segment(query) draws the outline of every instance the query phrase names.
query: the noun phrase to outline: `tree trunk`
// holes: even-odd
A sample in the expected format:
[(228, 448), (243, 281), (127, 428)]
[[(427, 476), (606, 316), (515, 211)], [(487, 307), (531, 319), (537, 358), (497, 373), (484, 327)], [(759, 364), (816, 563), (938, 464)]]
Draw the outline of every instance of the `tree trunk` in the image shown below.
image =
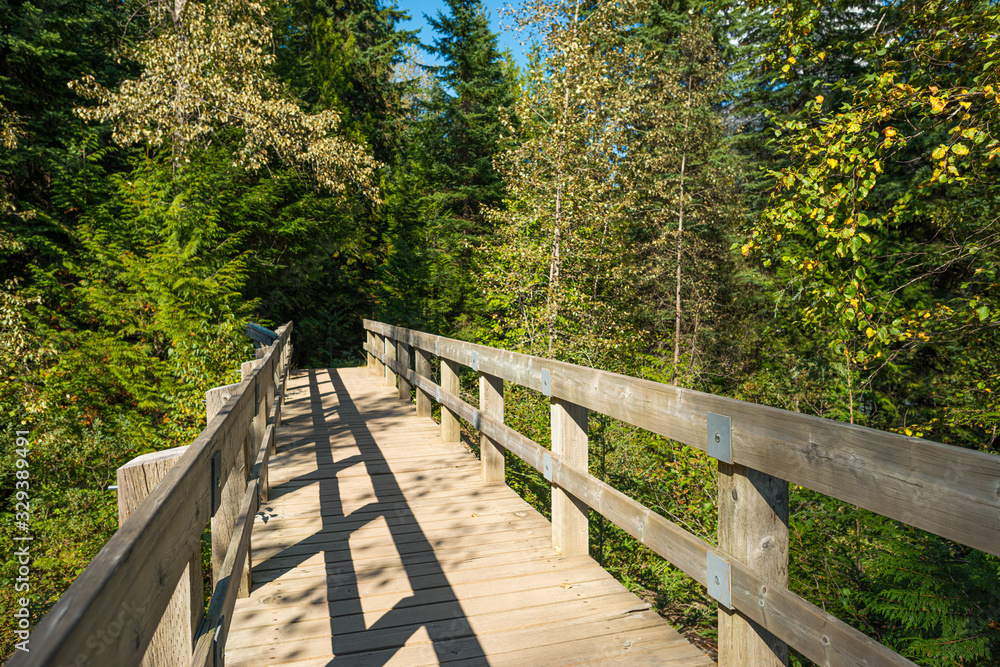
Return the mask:
[(676, 263), (675, 308), (675, 333), (673, 363), (670, 384), (676, 384), (677, 370), (679, 364), (681, 331), (682, 305), (681, 296), (682, 274), (682, 250), (684, 215), (684, 202), (687, 148), (690, 117), (691, 91), (690, 87), (692, 82), (689, 76), (688, 87), (687, 112), (685, 116), (684, 135), (680, 173), (680, 177)]

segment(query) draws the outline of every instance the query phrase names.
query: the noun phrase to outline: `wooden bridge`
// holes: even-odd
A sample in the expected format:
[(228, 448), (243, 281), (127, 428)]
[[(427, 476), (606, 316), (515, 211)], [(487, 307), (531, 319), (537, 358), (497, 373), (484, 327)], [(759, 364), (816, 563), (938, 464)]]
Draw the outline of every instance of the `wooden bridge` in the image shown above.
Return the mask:
[[(30, 636), (30, 652), (13, 656), (10, 665), (448, 665), (712, 665), (710, 661), (588, 557), (588, 511), (600, 513), (699, 582), (719, 603), (719, 665), (785, 665), (789, 645), (820, 665), (911, 665), (908, 661), (787, 590), (788, 482), (799, 484), (989, 553), (1000, 554), (1000, 457), (366, 321), (368, 366), (360, 368), (289, 371), (291, 324), (279, 329), (280, 338), (245, 365), (243, 382), (208, 392), (209, 427), (189, 446), (139, 458), (119, 470), (119, 508), (123, 525)], [(587, 473), (587, 410), (596, 411), (702, 450), (719, 461), (719, 544), (705, 542)], [(551, 400), (552, 448), (544, 448), (503, 424), (504, 382), (536, 390)], [(505, 456), (518, 456), (552, 484), (551, 524), (504, 485)], [(213, 589), (207, 613), (202, 606), (201, 537), (210, 521)], [(463, 365), (479, 374), (479, 407), (460, 399), (459, 374)], [(479, 459), (460, 443), (461, 420), (480, 433)], [(440, 426), (430, 418), (433, 403), (441, 404)]]

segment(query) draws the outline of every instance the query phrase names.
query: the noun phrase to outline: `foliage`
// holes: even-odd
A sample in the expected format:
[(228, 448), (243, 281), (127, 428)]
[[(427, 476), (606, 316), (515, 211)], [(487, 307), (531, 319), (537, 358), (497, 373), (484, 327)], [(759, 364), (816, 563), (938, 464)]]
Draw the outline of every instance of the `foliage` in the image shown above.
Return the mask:
[(189, 159), (190, 150), (207, 145), (224, 127), (238, 127), (244, 132), (234, 159), (256, 170), (267, 165), (273, 153), (284, 163), (309, 168), (323, 187), (340, 194), (349, 182), (360, 186), (373, 198), (377, 196), (372, 177), (376, 165), (361, 147), (334, 134), (341, 116), (331, 108), (314, 114), (303, 113), (296, 103), (285, 98), (282, 86), (267, 74), (275, 59), (270, 51), (272, 37), (264, 4), (240, 0), (185, 1), (170, 5), (151, 3), (144, 8), (155, 35), (124, 53), (142, 69), (139, 78), (122, 81), (115, 91), (105, 87), (89, 75), (70, 84), (79, 93), (98, 102), (98, 107), (79, 107), (77, 113), (86, 120), (115, 121), (114, 139), (123, 146), (141, 142), (154, 147), (169, 146), (176, 166)]

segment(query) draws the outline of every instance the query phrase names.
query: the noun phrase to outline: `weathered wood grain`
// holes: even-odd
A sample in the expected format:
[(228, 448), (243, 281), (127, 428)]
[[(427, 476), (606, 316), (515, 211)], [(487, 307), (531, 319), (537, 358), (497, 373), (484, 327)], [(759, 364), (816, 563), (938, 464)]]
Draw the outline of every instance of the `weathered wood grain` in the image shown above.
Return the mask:
[(992, 554), (1000, 556), (1000, 456), (759, 405), (626, 376), (463, 342), (365, 320), (366, 329), (408, 339), (417, 348), (436, 351), (442, 358), (470, 366), (474, 353), (481, 371), (541, 392), (543, 370), (550, 371), (552, 395), (699, 449), (707, 450), (706, 416), (709, 411), (731, 417), (734, 462), (839, 499)]
[[(441, 419), (441, 437), (444, 442), (459, 442), (461, 432), (458, 417), (445, 403), (441, 396), (444, 393), (457, 398), (460, 394), (459, 367), (457, 363), (442, 359), (441, 366), (441, 386), (433, 385), (437, 390), (434, 395), (442, 406)], [(422, 381), (417, 384), (426, 388), (432, 384), (429, 379)]]
[[(431, 365), (430, 352), (418, 348), (414, 348), (416, 356), (415, 363), (415, 373), (420, 376), (429, 380), (431, 379)], [(430, 417), (432, 413), (432, 397), (426, 390), (418, 388), (416, 394), (416, 413), (418, 417)]]
[[(179, 580), (153, 637), (142, 658), (142, 667), (156, 667), (169, 664), (185, 664), (190, 660), (196, 630), (203, 614), (201, 600), (202, 578), (200, 546), (190, 555), (188, 564)], [(118, 503), (119, 526), (123, 524), (128, 517), (159, 483), (188, 447), (184, 446), (139, 456), (117, 469)]]
[(706, 558), (709, 551), (730, 564), (733, 576), (732, 587), (733, 603), (744, 615), (819, 664), (842, 667), (860, 664), (877, 665), (913, 665), (913, 663), (799, 597), (780, 584), (772, 582), (758, 574), (731, 554), (712, 546), (603, 482), (564, 463), (562, 459), (516, 431), (483, 415), (477, 409), (454, 396), (442, 394), (442, 404), (450, 404), (452, 411), (468, 422), (477, 424), (480, 430), (539, 472), (543, 472), (545, 454), (552, 456), (553, 482), (572, 496), (582, 501), (679, 568), (703, 586), (707, 583)]
[(409, 375), (410, 367), (410, 348), (404, 341), (396, 341), (396, 350), (397, 364), (404, 372), (399, 375), (398, 388), (398, 395), (399, 399), (409, 401), (411, 400), (411, 384), (407, 379)]
[(397, 375), (396, 372), (396, 347), (395, 340), (391, 337), (386, 336), (383, 340), (384, 348), (384, 372), (385, 386), (395, 388)]
[[(139, 664), (194, 550), (200, 548), (201, 535), (208, 521), (211, 507), (211, 458), (218, 451), (230, 462), (235, 459), (234, 432), (240, 430), (253, 397), (246, 389), (250, 382), (245, 379), (236, 395), (232, 396), (159, 483), (116, 532), (33, 631), (31, 651), (13, 656), (9, 665), (94, 664), (131, 665)], [(281, 332), (281, 346), (272, 347), (268, 355), (287, 343), (292, 330), (289, 325)]]
[(216, 641), (220, 650), (225, 646), (226, 638), (231, 623), (233, 610), (244, 578), (244, 568), (247, 560), (254, 515), (258, 506), (258, 480), (250, 480), (241, 501), (236, 527), (226, 550), (226, 556), (222, 568), (222, 576), (214, 586), (211, 601), (194, 647), (191, 665), (210, 667), (218, 664), (216, 653)]
[[(250, 598), (237, 602), (227, 642), (227, 665), (276, 664), (314, 659), (363, 665), (380, 664), (398, 652), (402, 664), (412, 664), (417, 648), (428, 650), (426, 664), (457, 660), (491, 665), (516, 652), (523, 665), (560, 664), (559, 656), (573, 656), (572, 662), (615, 656), (623, 666), (632, 655), (646, 655), (637, 663), (709, 667), (711, 663), (587, 556), (565, 559), (551, 549), (551, 526), (505, 485), (474, 485), (478, 475), (465, 464), (471, 455), (428, 429), (422, 442), (406, 424), (421, 425), (413, 407), (362, 368), (315, 372), (292, 382), (285, 409), (286, 424), (302, 424), (295, 436), (283, 428), (276, 436), (307, 439), (306, 424), (324, 434), (306, 449), (281, 445), (269, 464), (279, 468), (286, 457), (295, 457), (285, 481), (275, 486), (254, 527), (255, 570), (262, 575)], [(382, 460), (382, 469), (425, 467), (435, 473), (378, 474), (367, 482), (359, 476), (341, 477), (340, 453), (367, 466)], [(305, 457), (296, 457), (298, 451), (312, 451), (313, 464), (334, 469), (309, 478)], [(409, 379), (398, 366), (396, 372), (419, 388), (438, 387), (411, 369)], [(451, 405), (475, 420), (479, 411), (453, 397)], [(617, 654), (633, 642), (644, 652)], [(334, 421), (346, 428), (328, 428)]]
[[(503, 484), (505, 480), (505, 463), (503, 451), (496, 442), (492, 440), (487, 435), (481, 434), (480, 441), (481, 478), (485, 484)], [(503, 381), (496, 377), (484, 374), (479, 374), (479, 388), (480, 410), (482, 414), (502, 423), (504, 418), (504, 404)]]
[[(588, 438), (587, 425), (588, 413), (585, 408), (553, 398), (550, 403), (552, 453), (561, 459), (563, 463), (584, 472), (588, 471)], [(552, 485), (552, 539), (554, 548), (567, 556), (589, 553), (588, 539), (589, 510), (585, 502), (568, 494), (559, 485)]]
[[(720, 463), (718, 489), (718, 545), (720, 549), (734, 555), (758, 576), (786, 588), (788, 583), (788, 535), (789, 499), (787, 482), (737, 464)], [(763, 667), (779, 667), (788, 664), (788, 646), (761, 626), (734, 609), (729, 609), (720, 604), (718, 612), (719, 667), (740, 667), (751, 664)]]

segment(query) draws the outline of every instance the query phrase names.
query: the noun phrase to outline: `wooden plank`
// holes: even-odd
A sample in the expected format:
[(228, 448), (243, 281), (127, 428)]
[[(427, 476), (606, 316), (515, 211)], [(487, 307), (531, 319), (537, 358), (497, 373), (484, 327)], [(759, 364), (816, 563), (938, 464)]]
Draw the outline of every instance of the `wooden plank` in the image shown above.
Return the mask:
[[(505, 464), (503, 451), (496, 442), (492, 440), (485, 434), (481, 434), (480, 443), (481, 479), (486, 484), (503, 484), (505, 477)], [(502, 423), (504, 419), (503, 381), (499, 378), (481, 373), (479, 379), (480, 412), (494, 420)]]
[(224, 647), (231, 622), (236, 600), (239, 594), (244, 576), (243, 570), (247, 561), (254, 514), (256, 513), (258, 498), (258, 480), (252, 480), (247, 486), (241, 502), (237, 523), (226, 551), (226, 556), (222, 569), (222, 577), (214, 586), (213, 592), (206, 615), (195, 644), (191, 664), (212, 667), (218, 663), (216, 653), (216, 641), (220, 647)]
[(442, 359), (469, 365), (475, 353), (479, 370), (537, 391), (543, 391), (542, 371), (550, 372), (552, 395), (705, 451), (707, 447), (706, 414), (711, 412), (732, 417), (733, 461), (995, 555), (1000, 555), (1000, 498), (995, 480), (1000, 479), (1000, 456), (763, 406), (668, 385), (397, 328), (366, 320), (366, 328), (408, 337), (413, 346), (427, 350), (437, 349)]
[[(582, 566), (593, 567), (594, 563), (582, 557), (564, 557), (552, 553), (551, 549), (542, 548), (497, 554), (485, 559), (458, 560), (411, 565), (387, 558), (371, 562), (369, 566), (363, 569), (345, 567), (343, 572), (329, 572), (324, 564), (322, 572), (314, 570), (311, 578), (303, 580), (281, 578), (270, 581), (268, 586), (258, 588), (250, 598), (238, 600), (236, 610), (248, 613), (278, 607), (315, 607), (343, 595), (341, 586), (352, 583), (379, 585), (386, 593), (412, 590), (440, 584), (440, 573), (446, 574), (449, 584), (455, 585), (474, 582), (511, 579), (542, 572), (560, 572), (567, 575), (579, 572)], [(302, 610), (303, 614), (321, 614), (323, 610), (314, 611)], [(316, 578), (325, 580), (318, 583)]]
[[(788, 584), (788, 545), (789, 494), (787, 482), (737, 464), (732, 465), (720, 461), (718, 488), (718, 547), (733, 555), (760, 577), (786, 588)], [(762, 667), (780, 667), (788, 664), (788, 646), (763, 627), (737, 611), (720, 604), (718, 611), (718, 654), (720, 667), (741, 667), (752, 664)]]
[[(397, 363), (403, 370), (410, 371), (410, 348), (404, 341), (396, 341), (396, 347)], [(411, 400), (411, 386), (407, 379), (408, 373), (399, 374), (398, 393), (398, 398), (409, 403)]]
[(366, 345), (363, 347), (366, 352), (366, 357), (367, 367), (370, 372), (374, 372), (375, 366), (375, 360), (371, 352), (371, 351), (374, 346), (374, 335), (371, 331), (366, 331)]
[[(418, 553), (405, 557), (405, 568), (410, 572), (428, 564), (436, 569), (447, 568), (450, 564), (489, 563), (501, 558), (506, 562), (515, 562), (529, 555), (533, 561), (539, 561), (539, 554), (556, 555), (548, 544), (535, 544), (528, 542), (512, 542), (505, 544), (491, 544), (478, 549), (461, 549), (442, 554)], [(321, 582), (317, 581), (316, 572), (324, 572), (332, 566), (320, 554), (308, 559), (296, 561), (293, 566), (284, 565), (266, 570), (263, 580), (267, 582), (257, 589), (263, 595), (265, 585), (267, 591), (285, 588), (301, 591), (304, 587), (318, 591), (323, 589)], [(365, 571), (396, 567), (401, 560), (399, 553), (361, 558), (355, 557), (352, 562), (344, 561), (344, 565), (351, 564), (358, 573)], [(306, 586), (304, 579), (312, 582)], [(323, 579), (323, 573), (317, 579)]]
[[(553, 454), (553, 482), (604, 516), (703, 585), (707, 584), (706, 557), (708, 550), (731, 565), (733, 576), (733, 603), (738, 610), (814, 661), (833, 666), (862, 664), (909, 665), (913, 663), (804, 600), (781, 586), (761, 577), (730, 554), (712, 546), (592, 476), (565, 465), (559, 457)], [(505, 425), (481, 417), (480, 428), (539, 472), (543, 471), (543, 457), (547, 450)], [(824, 633), (811, 632), (802, 625), (802, 619), (811, 619)], [(464, 403), (469, 411), (476, 410)]]
[[(431, 379), (431, 367), (430, 352), (425, 350), (414, 348), (416, 354), (415, 367), (416, 374), (429, 380)], [(431, 417), (432, 409), (431, 396), (425, 389), (418, 389), (416, 393), (416, 415), (419, 417)]]
[[(275, 559), (285, 562), (295, 557), (323, 552), (329, 561), (335, 561), (339, 558), (351, 559), (351, 548), (348, 541), (338, 534), (317, 535), (314, 539), (300, 540), (293, 544), (259, 548), (255, 548), (253, 552), (254, 561), (263, 565), (263, 561), (271, 561)], [(460, 531), (452, 535), (440, 537), (434, 540), (434, 552), (438, 553), (453, 549), (457, 549), (509, 542), (513, 539), (532, 544), (544, 545), (550, 538), (550, 528), (545, 527), (521, 530), (515, 538), (507, 531), (471, 535), (465, 534)], [(384, 539), (364, 544), (366, 557), (373, 557), (383, 553), (389, 554), (396, 553), (403, 555), (427, 550), (427, 539), (409, 541), (395, 540), (387, 545)]]
[[(85, 662), (122, 665), (139, 663), (194, 549), (200, 548), (201, 534), (209, 518), (210, 502), (210, 460), (216, 451), (228, 451), (230, 430), (247, 405), (245, 386), (233, 396), (154, 489), (111, 538), (33, 631), (31, 653), (19, 652), (9, 660), (9, 665), (42, 665)], [(291, 330), (289, 326), (281, 336), (284, 345)], [(107, 637), (107, 641), (92, 641), (97, 636)], [(112, 623), (118, 632), (107, 634)], [(99, 647), (102, 653), (99, 659), (95, 655)]]
[(395, 388), (397, 375), (396, 372), (396, 347), (393, 339), (389, 337), (383, 337), (384, 351), (384, 372), (385, 386)]
[(211, 421), (233, 394), (235, 394), (241, 383), (235, 383), (214, 388), (207, 391), (205, 395), (206, 410), (207, 418), (206, 423)]
[[(546, 609), (506, 612), (420, 623), (433, 636), (443, 636), (433, 644), (453, 660), (464, 657), (453, 642), (466, 637), (475, 640), (475, 644), (467, 644), (467, 657), (488, 655), (512, 650), (563, 644), (565, 649), (578, 642), (587, 642), (590, 655), (595, 656), (598, 637), (612, 637), (600, 643), (608, 647), (649, 634), (659, 632), (669, 636), (675, 634), (646, 605), (629, 607), (620, 603), (603, 608), (580, 605), (576, 616), (561, 609), (556, 614)], [(267, 637), (268, 643), (226, 653), (231, 664), (272, 664), (295, 657), (300, 660), (334, 655), (331, 651), (331, 640), (329, 636), (283, 642)], [(408, 642), (415, 628), (404, 625), (369, 630), (363, 633), (345, 634), (333, 633), (333, 639), (338, 650), (336, 655), (348, 655), (392, 647), (414, 645)]]
[(382, 353), (384, 353), (384, 345), (385, 347), (384, 337), (376, 333), (374, 342), (376, 354), (372, 355), (376, 358), (375, 365), (375, 373), (377, 377), (384, 378), (385, 376), (385, 369), (382, 360)]
[[(184, 664), (190, 660), (194, 643), (195, 632), (203, 614), (202, 595), (201, 545), (189, 555), (189, 561), (175, 589), (140, 664), (149, 667), (166, 664)], [(133, 459), (117, 470), (119, 527), (123, 524), (131, 514), (160, 482), (189, 447), (185, 446), (144, 455)]]
[[(460, 395), (459, 368), (458, 364), (449, 360), (441, 359), (441, 385), (435, 394), (442, 406), (441, 417), (441, 439), (446, 443), (459, 442), (461, 437), (460, 425), (456, 414), (446, 404), (446, 398), (453, 395), (456, 399)], [(426, 388), (430, 381), (420, 381), (417, 386), (422, 386)]]
[[(424, 577), (430, 582), (415, 581), (413, 587), (398, 585), (407, 583), (400, 579), (392, 589), (377, 582), (357, 583), (347, 576), (333, 577), (341, 586), (327, 588), (327, 600), (309, 605), (261, 605), (260, 609), (241, 609), (238, 627), (239, 637), (232, 633), (233, 646), (253, 645), (260, 630), (280, 636), (283, 641), (313, 637), (330, 636), (331, 620), (357, 613), (356, 599), (364, 599), (364, 620), (368, 626), (392, 609), (409, 609), (411, 613), (399, 618), (398, 624), (448, 619), (454, 610), (454, 599), (460, 599), (463, 613), (467, 616), (522, 610), (529, 612), (520, 617), (530, 620), (544, 614), (543, 606), (565, 602), (578, 602), (580, 606), (598, 601), (626, 608), (636, 604), (636, 599), (623, 586), (597, 567), (587, 567), (583, 572), (558, 570), (490, 580), (474, 578), (465, 583), (443, 582), (440, 575)], [(272, 600), (270, 593), (263, 600)], [(408, 596), (401, 600), (400, 593)]]
[[(588, 413), (585, 408), (557, 399), (551, 399), (550, 408), (552, 453), (560, 458), (563, 465), (571, 466), (585, 473), (588, 469), (588, 440), (587, 425)], [(585, 502), (570, 495), (558, 485), (552, 485), (552, 546), (565, 555), (589, 554), (589, 510)]]
[[(547, 523), (529, 521), (516, 523), (510, 520), (512, 516), (508, 514), (479, 517), (472, 526), (466, 521), (447, 520), (428, 530), (422, 529), (423, 521), (419, 526), (416, 522), (408, 526), (393, 526), (392, 535), (395, 544), (421, 541), (435, 545), (444, 543), (449, 539), (458, 536), (474, 536), (525, 531), (525, 534), (546, 532), (552, 530)], [(260, 552), (282, 550), (293, 544), (323, 544), (327, 542), (341, 544), (350, 541), (352, 546), (385, 543), (384, 526), (368, 522), (359, 529), (353, 530), (326, 526), (314, 532), (291, 533), (284, 531), (263, 531), (259, 525), (254, 533), (254, 548)], [(381, 529), (377, 531), (365, 531), (372, 524)]]

